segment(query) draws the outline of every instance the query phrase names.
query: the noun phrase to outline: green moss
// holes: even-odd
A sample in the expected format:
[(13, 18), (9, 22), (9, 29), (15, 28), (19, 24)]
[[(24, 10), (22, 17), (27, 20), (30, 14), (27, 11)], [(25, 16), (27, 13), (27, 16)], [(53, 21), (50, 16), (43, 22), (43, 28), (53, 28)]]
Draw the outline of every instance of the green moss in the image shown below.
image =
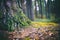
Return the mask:
[[(3, 14), (1, 11), (0, 14), (1, 16), (0, 17), (1, 19), (2, 18), (1, 20), (0, 18), (0, 24), (1, 24), (0, 27), (1, 31), (3, 29), (4, 30), (13, 31), (15, 29), (15, 25), (13, 24), (18, 23), (19, 27), (22, 27), (30, 25), (31, 22), (25, 15), (21, 10), (22, 9), (18, 9), (18, 11), (13, 13), (12, 17), (9, 17), (11, 16), (7, 14), (9, 13), (6, 13), (6, 17), (3, 19), (2, 17), (4, 16), (2, 16)], [(4, 21), (2, 20), (6, 20), (6, 23), (2, 22)]]
[(30, 40), (30, 38), (28, 37), (26, 37), (25, 40)]

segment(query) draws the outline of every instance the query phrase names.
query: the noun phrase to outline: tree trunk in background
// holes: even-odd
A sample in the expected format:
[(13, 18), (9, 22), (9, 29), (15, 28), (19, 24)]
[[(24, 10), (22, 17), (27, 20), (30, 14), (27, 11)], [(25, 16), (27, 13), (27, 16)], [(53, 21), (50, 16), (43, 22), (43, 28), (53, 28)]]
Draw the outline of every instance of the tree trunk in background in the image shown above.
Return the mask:
[(39, 10), (40, 16), (41, 14), (41, 20), (43, 18), (42, 7), (42, 0), (38, 0)]
[(37, 19), (38, 17), (37, 6), (36, 4), (37, 0), (35, 0), (35, 15)]
[(55, 8), (54, 9), (56, 14), (56, 18), (60, 18), (60, 0), (55, 0), (55, 5), (54, 6)]
[(41, 0), (42, 2), (42, 9), (43, 19), (47, 18), (45, 16), (45, 0)]
[(47, 20), (47, 15), (46, 4), (47, 6), (46, 0), (44, 0), (45, 10), (44, 8), (45, 12), (45, 17)]
[(28, 17), (30, 20), (34, 20), (34, 15), (32, 3), (32, 0), (26, 0), (26, 1), (27, 13)]
[(60, 0), (54, 0), (54, 7), (55, 19), (54, 21), (58, 23), (60, 23)]
[(47, 18), (50, 19), (51, 9), (51, 0), (48, 0), (47, 5)]
[(21, 6), (22, 9), (25, 15), (27, 16), (27, 12), (26, 5), (26, 0), (20, 0)]

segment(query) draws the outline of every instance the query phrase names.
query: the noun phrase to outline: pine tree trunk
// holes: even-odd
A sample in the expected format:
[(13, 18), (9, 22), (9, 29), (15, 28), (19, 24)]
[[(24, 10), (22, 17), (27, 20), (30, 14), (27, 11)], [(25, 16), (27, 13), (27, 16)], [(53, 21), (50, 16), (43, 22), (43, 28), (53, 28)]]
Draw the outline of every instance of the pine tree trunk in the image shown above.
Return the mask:
[(27, 13), (29, 19), (34, 20), (34, 15), (32, 3), (32, 0), (26, 0), (26, 1)]
[(41, 18), (43, 18), (42, 7), (42, 0), (38, 0), (39, 8), (39, 12), (41, 16)]
[(37, 6), (36, 4), (37, 0), (35, 0), (35, 16), (38, 18)]

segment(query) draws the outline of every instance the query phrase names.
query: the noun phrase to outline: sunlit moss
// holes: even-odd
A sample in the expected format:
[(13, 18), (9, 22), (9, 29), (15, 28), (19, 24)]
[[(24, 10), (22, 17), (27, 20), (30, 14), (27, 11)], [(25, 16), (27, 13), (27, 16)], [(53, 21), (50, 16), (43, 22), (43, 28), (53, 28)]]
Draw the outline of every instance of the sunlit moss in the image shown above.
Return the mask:
[(32, 22), (33, 27), (38, 27), (36, 28), (41, 27), (45, 27), (54, 26), (54, 27), (58, 25), (59, 24), (57, 24), (53, 22)]
[(26, 37), (25, 40), (30, 40), (30, 38), (28, 37)]

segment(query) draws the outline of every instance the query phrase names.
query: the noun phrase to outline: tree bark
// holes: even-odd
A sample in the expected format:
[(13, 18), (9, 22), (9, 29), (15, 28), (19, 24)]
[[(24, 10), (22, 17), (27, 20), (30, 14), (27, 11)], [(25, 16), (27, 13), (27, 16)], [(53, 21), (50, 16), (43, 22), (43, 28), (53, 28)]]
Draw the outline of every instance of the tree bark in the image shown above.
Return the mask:
[(32, 0), (26, 0), (26, 1), (27, 13), (29, 19), (34, 20), (34, 15), (32, 3)]
[(43, 18), (42, 7), (42, 0), (38, 0), (39, 8), (39, 12), (41, 16), (41, 20)]
[(36, 4), (37, 0), (35, 0), (35, 16), (38, 18), (37, 6)]

